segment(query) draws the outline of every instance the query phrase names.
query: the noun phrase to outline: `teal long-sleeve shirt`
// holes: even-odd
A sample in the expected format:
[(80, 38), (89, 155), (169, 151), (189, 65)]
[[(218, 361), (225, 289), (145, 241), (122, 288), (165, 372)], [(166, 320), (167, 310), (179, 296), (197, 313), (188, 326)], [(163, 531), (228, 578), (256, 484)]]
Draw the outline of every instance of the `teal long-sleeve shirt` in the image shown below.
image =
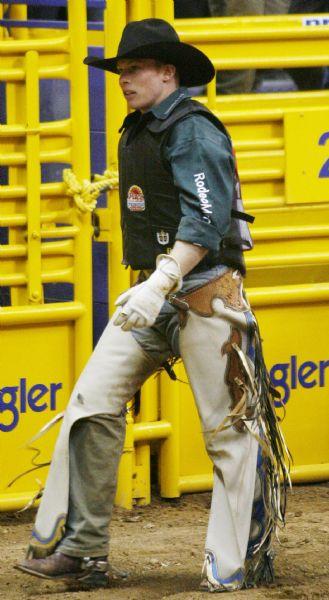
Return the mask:
[[(170, 168), (179, 196), (182, 216), (175, 239), (206, 247), (209, 251), (217, 252), (222, 239), (230, 227), (234, 179), (234, 161), (231, 144), (226, 135), (220, 131), (204, 115), (192, 113), (188, 117), (178, 122), (173, 129), (164, 151), (164, 157)], [(158, 105), (150, 110), (159, 119), (165, 119), (178, 104), (190, 95), (185, 88), (179, 88)]]

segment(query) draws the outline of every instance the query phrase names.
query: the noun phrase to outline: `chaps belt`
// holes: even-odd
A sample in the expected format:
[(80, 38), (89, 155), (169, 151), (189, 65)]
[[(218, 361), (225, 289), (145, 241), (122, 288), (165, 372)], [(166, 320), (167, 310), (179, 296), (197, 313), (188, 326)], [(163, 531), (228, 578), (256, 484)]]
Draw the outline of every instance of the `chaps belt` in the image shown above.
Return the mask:
[(243, 296), (242, 276), (238, 271), (230, 269), (223, 274), (207, 282), (196, 289), (181, 295), (170, 294), (168, 298), (169, 302), (179, 310), (180, 321), (182, 328), (186, 323), (188, 311), (191, 310), (200, 316), (205, 317), (210, 317), (214, 315), (212, 303), (215, 298), (220, 298), (223, 302), (225, 307), (238, 311), (244, 311), (249, 310), (248, 304)]

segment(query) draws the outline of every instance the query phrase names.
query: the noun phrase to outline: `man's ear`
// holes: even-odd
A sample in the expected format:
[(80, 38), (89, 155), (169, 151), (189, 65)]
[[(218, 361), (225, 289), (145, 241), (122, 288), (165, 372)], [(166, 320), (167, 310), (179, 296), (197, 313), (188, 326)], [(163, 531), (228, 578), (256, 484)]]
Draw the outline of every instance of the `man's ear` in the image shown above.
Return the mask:
[(175, 66), (170, 64), (166, 64), (163, 68), (163, 81), (167, 81), (171, 80), (175, 78), (177, 74), (177, 70)]

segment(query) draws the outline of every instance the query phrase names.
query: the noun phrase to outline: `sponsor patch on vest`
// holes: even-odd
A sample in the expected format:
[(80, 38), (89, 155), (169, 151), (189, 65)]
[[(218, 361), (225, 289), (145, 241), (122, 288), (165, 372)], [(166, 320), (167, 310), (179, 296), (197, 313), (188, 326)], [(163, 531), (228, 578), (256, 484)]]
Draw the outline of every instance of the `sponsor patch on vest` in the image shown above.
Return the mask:
[(169, 238), (169, 233), (164, 231), (165, 230), (161, 230), (161, 231), (156, 233), (157, 240), (160, 245), (167, 245), (169, 242), (170, 236)]
[(129, 188), (128, 193), (127, 202), (127, 206), (130, 211), (136, 212), (140, 212), (145, 210), (145, 200), (143, 192), (141, 188), (136, 185), (134, 185)]

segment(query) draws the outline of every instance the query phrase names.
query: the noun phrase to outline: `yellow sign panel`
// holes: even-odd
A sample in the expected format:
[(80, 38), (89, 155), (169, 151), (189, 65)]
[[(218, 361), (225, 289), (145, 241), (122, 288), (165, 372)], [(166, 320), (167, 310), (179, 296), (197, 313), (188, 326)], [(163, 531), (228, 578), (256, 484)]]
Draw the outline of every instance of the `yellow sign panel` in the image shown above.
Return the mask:
[[(1, 333), (2, 346), (5, 350), (1, 359), (0, 400), (0, 422), (1, 440), (0, 463), (0, 507), (7, 502), (9, 509), (11, 497), (20, 506), (20, 496), (30, 498), (39, 488), (39, 481), (43, 484), (47, 472), (47, 468), (33, 469), (37, 466), (50, 460), (55, 440), (59, 430), (58, 424), (45, 436), (32, 445), (40, 449), (40, 455), (30, 449), (25, 448), (26, 442), (36, 434), (42, 426), (64, 409), (73, 386), (72, 378), (74, 374), (74, 322), (71, 323), (54, 323), (4, 328)], [(30, 472), (11, 484), (24, 471)]]
[(287, 112), (284, 118), (285, 123), (286, 183), (286, 202), (289, 204), (329, 202), (329, 110), (321, 108), (307, 110)]
[[(294, 462), (294, 467), (304, 467), (306, 473), (311, 465), (329, 464), (329, 435), (328, 402), (329, 376), (329, 354), (327, 337), (328, 325), (328, 304), (309, 304), (274, 306), (257, 310), (257, 314), (263, 335), (265, 355), (272, 381), (280, 392), (286, 411), (283, 427)], [(282, 409), (278, 409), (279, 414), (283, 414)]]
[[(293, 481), (323, 480), (327, 478), (329, 467), (329, 420), (328, 400), (329, 378), (329, 355), (327, 338), (328, 324), (328, 307), (326, 303), (314, 303), (272, 305), (257, 308), (256, 314), (260, 325), (266, 362), (271, 378), (281, 395), (284, 408), (277, 406), (277, 413), (284, 418), (282, 426), (288, 446), (293, 457), (292, 476)], [(182, 383), (165, 381), (165, 386), (171, 394), (166, 393), (167, 399), (175, 394), (176, 427), (180, 428), (177, 435), (176, 448), (169, 453), (165, 445), (176, 443), (171, 435), (163, 444), (162, 453), (168, 467), (167, 471), (161, 473), (161, 494), (166, 497), (177, 496), (184, 492), (212, 489), (212, 465), (205, 451), (200, 422), (190, 388)], [(178, 377), (186, 381), (186, 375), (181, 363), (177, 370)], [(172, 463), (174, 457), (178, 464)]]

